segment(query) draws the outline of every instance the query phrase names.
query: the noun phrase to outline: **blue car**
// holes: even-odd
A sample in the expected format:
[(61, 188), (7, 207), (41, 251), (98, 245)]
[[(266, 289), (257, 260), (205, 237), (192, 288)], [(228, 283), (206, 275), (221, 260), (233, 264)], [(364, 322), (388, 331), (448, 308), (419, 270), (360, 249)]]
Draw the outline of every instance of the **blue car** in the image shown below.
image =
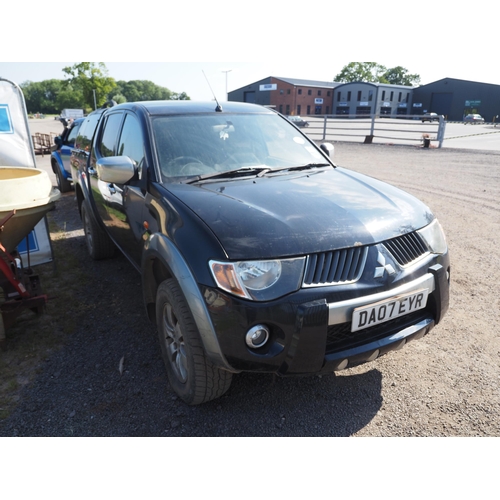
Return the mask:
[(62, 134), (54, 139), (56, 148), (51, 154), (51, 166), (53, 171), (56, 176), (58, 188), (62, 193), (72, 190), (72, 182), (70, 166), (69, 160), (70, 162), (71, 153), (74, 148), (75, 139), (77, 135), (84, 118), (80, 118), (71, 122), (61, 119), (64, 126), (64, 130)]

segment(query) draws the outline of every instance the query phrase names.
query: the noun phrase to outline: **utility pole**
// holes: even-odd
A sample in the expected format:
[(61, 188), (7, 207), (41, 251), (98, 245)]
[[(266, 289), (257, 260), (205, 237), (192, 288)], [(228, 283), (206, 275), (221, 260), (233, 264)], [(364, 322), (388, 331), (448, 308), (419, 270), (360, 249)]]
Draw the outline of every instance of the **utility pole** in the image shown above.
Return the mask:
[(232, 71), (231, 69), (227, 70), (222, 70), (223, 73), (225, 73), (225, 82), (226, 98), (226, 102), (228, 99), (228, 73)]

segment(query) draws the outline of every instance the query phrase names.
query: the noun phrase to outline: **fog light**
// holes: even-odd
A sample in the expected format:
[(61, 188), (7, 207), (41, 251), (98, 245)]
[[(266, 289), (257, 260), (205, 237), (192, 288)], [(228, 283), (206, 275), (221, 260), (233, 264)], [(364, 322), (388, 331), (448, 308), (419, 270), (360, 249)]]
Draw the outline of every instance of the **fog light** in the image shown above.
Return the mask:
[(262, 347), (268, 340), (270, 335), (269, 329), (264, 325), (256, 325), (249, 330), (246, 335), (245, 339), (246, 343), (249, 347), (254, 349)]

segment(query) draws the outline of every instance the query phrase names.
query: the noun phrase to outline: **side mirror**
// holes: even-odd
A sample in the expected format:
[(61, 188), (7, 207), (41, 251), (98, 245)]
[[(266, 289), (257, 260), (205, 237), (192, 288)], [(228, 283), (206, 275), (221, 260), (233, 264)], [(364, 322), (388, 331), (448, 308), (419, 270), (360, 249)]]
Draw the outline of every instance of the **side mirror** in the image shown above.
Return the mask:
[(96, 164), (96, 168), (99, 179), (105, 182), (121, 185), (125, 184), (131, 180), (134, 176), (136, 171), (135, 164), (128, 156), (116, 156), (112, 157), (105, 157), (98, 160)]
[(62, 145), (63, 143), (61, 136), (57, 136), (54, 138), (54, 142), (58, 150)]
[(333, 157), (334, 151), (334, 146), (330, 143), (323, 143), (320, 145), (320, 149), (329, 157)]

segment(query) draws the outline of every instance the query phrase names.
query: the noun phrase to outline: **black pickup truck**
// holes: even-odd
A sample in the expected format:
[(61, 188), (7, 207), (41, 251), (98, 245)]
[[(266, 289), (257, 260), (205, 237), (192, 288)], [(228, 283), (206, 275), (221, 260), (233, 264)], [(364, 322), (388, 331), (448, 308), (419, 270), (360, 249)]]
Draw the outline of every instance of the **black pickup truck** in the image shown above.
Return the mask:
[(250, 104), (179, 101), (127, 103), (90, 114), (80, 128), (71, 160), (72, 177), (90, 255), (96, 259), (112, 257), (117, 247), (141, 273), (146, 311), (158, 329), (159, 340), (171, 387), (187, 404), (199, 404), (221, 396), (230, 386), (232, 375), (244, 371), (289, 375), (327, 373), (365, 363), (428, 333), (443, 318), (449, 303), (450, 263), (446, 241), (440, 225), (428, 207), (405, 192), (374, 179), (334, 165), (327, 144), (318, 146), (276, 111)]

